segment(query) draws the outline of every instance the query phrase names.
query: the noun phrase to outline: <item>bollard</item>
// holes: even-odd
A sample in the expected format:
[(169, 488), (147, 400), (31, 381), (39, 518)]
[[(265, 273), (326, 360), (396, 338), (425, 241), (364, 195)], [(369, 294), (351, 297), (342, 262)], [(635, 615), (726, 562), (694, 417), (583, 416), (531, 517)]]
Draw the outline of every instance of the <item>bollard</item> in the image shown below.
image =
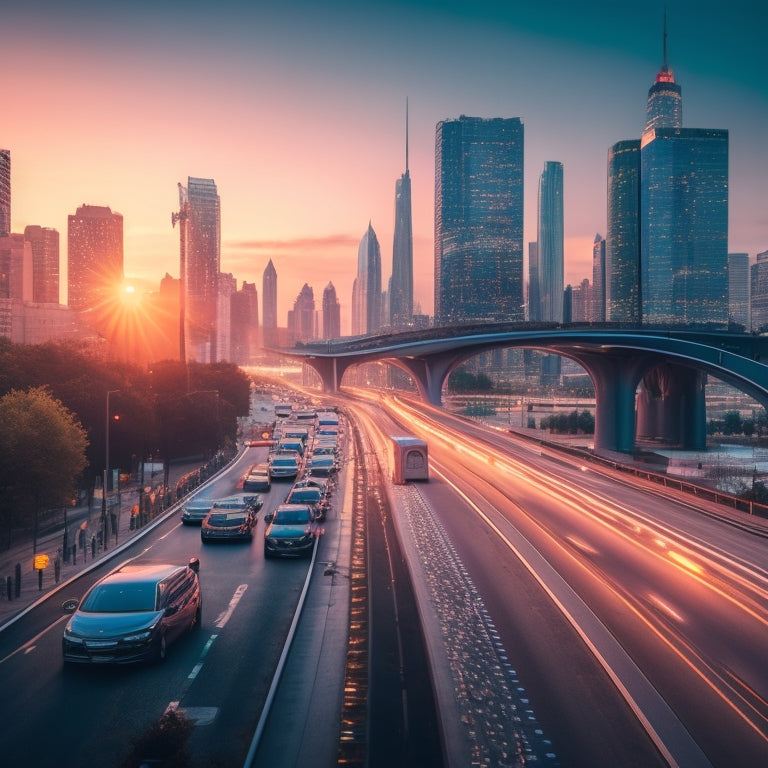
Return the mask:
[(20, 597), (21, 587), (21, 564), (17, 563), (15, 567), (15, 597), (18, 598)]
[(38, 573), (38, 587), (39, 591), (42, 591), (43, 585), (43, 569), (37, 569)]

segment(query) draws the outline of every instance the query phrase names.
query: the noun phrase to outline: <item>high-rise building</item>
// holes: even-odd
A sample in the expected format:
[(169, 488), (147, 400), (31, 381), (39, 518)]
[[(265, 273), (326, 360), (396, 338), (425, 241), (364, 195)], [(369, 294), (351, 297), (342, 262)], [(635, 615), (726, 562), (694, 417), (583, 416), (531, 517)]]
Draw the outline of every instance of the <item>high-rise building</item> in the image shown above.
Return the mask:
[(605, 277), (606, 245), (605, 239), (598, 233), (595, 237), (593, 245), (592, 260), (593, 267), (592, 272), (592, 307), (590, 315), (587, 319), (593, 322), (604, 322), (606, 318)]
[(352, 329), (353, 335), (373, 334), (381, 330), (382, 318), (381, 256), (379, 242), (370, 222), (368, 227), (360, 242), (358, 250), (357, 273), (353, 289), (353, 306)]
[(322, 334), (324, 339), (335, 339), (341, 337), (340, 312), (340, 305), (333, 282), (329, 282), (323, 292), (322, 305), (322, 322), (323, 332)]
[(745, 253), (729, 253), (728, 258), (728, 285), (729, 307), (729, 322), (744, 327), (747, 332), (750, 328), (750, 286), (749, 255)]
[(539, 283), (539, 272), (538, 243), (534, 241), (528, 243), (528, 286), (527, 309), (527, 319), (532, 322), (537, 322), (541, 320), (541, 313)]
[(95, 325), (100, 325), (114, 308), (124, 276), (123, 231), (123, 218), (121, 214), (112, 212), (110, 208), (103, 206), (84, 205), (76, 209), (76, 214), (68, 216), (68, 305), (78, 311), (93, 310)]
[(11, 161), (10, 150), (0, 149), (0, 237), (10, 234), (11, 230)]
[(249, 283), (244, 281), (241, 290), (234, 293), (231, 298), (231, 361), (236, 364), (245, 365), (250, 364), (258, 346), (258, 333), (259, 329), (258, 312), (258, 295), (255, 283)]
[(641, 247), (640, 273), (641, 277), (642, 322), (652, 324), (728, 324), (727, 236), (728, 230), (728, 131), (715, 129), (657, 128), (646, 132), (643, 137), (641, 151), (640, 239)]
[(217, 282), (217, 292), (216, 314), (213, 326), (215, 334), (212, 346), (213, 356), (209, 362), (231, 361), (231, 321), (232, 297), (237, 291), (237, 281), (232, 273), (220, 273)]
[(278, 343), (278, 325), (277, 302), (277, 275), (276, 270), (271, 259), (270, 259), (263, 273), (262, 282), (262, 291), (263, 313), (262, 325), (263, 329), (263, 344), (267, 347), (275, 347)]
[(296, 341), (305, 342), (317, 338), (317, 324), (316, 311), (313, 290), (306, 282), (302, 288), (294, 303), (293, 309), (288, 312), (287, 326), (289, 343), (293, 345)]
[(219, 299), (218, 283), (220, 268), (220, 200), (214, 179), (188, 177), (187, 188), (180, 187), (180, 193), (188, 203), (186, 229), (186, 311), (188, 346), (188, 358), (202, 362), (211, 362), (219, 359), (215, 348), (217, 336), (216, 322)]
[(541, 313), (540, 320), (550, 322), (563, 322), (564, 256), (563, 164), (555, 161), (546, 161), (539, 183), (537, 228), (539, 288)]
[(750, 266), (750, 294), (751, 316), (751, 328), (753, 332), (764, 332), (768, 330), (768, 251), (756, 254), (756, 262)]
[(682, 129), (682, 97), (681, 86), (675, 82), (674, 75), (667, 62), (667, 42), (666, 19), (665, 15), (663, 39), (663, 62), (662, 66), (649, 90), (646, 105), (646, 124), (644, 133), (663, 128)]
[(59, 303), (60, 299), (59, 270), (60, 263), (59, 248), (59, 232), (55, 229), (33, 225), (25, 227), (24, 234), (24, 239), (31, 244), (32, 256), (33, 301), (39, 303)]
[(476, 320), (522, 320), (524, 316), (523, 285), (523, 180), (524, 130), (520, 118), (498, 118), (488, 119), (462, 116), (456, 120), (447, 120), (437, 124), (435, 155), (435, 244), (434, 267), (435, 295), (435, 324), (447, 324)]
[[(23, 235), (11, 233), (0, 237), (0, 299), (10, 299), (19, 302), (31, 302), (33, 298), (33, 285), (32, 254), (31, 244), (24, 239)], [(0, 330), (0, 335), (11, 335)]]
[(612, 322), (620, 322), (636, 324), (640, 323), (640, 238), (639, 216), (640, 208), (640, 140), (625, 140), (612, 145), (608, 155), (606, 263), (605, 268), (605, 320)]
[(406, 138), (405, 171), (396, 183), (395, 212), (393, 247), (392, 270), (389, 293), (389, 321), (392, 328), (396, 330), (411, 327), (413, 315), (413, 245), (412, 222), (411, 186), (408, 164), (408, 112), (406, 107)]

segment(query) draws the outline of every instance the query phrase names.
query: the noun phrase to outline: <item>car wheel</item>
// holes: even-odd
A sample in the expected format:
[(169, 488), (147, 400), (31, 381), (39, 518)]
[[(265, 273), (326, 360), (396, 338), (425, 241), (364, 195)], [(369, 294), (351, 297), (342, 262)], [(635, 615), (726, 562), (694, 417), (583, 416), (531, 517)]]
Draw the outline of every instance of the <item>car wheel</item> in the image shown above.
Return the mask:
[(156, 642), (154, 652), (154, 661), (159, 664), (163, 663), (166, 659), (167, 655), (167, 644), (165, 634), (163, 631), (159, 636)]

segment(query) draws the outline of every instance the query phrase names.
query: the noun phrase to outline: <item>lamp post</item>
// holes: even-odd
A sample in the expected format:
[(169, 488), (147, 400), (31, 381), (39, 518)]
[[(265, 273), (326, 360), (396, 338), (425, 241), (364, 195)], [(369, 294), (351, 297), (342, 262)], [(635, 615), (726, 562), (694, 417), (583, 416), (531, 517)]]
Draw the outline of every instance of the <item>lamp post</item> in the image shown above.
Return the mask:
[(106, 394), (106, 409), (105, 432), (105, 465), (103, 477), (102, 510), (102, 543), (105, 550), (107, 546), (108, 536), (108, 515), (107, 496), (109, 465), (110, 461), (109, 457), (110, 445), (110, 395), (118, 392), (121, 390), (108, 390)]

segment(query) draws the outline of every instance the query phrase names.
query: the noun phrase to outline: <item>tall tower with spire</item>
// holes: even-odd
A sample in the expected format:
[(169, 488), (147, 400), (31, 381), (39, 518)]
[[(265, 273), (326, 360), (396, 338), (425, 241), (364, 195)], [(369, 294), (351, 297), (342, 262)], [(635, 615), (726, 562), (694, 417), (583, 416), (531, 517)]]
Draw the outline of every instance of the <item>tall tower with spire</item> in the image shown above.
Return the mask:
[(646, 109), (646, 124), (644, 134), (659, 128), (670, 128), (677, 129), (682, 128), (682, 90), (680, 85), (675, 82), (673, 71), (669, 68), (667, 58), (667, 39), (666, 16), (665, 12), (664, 20), (663, 43), (663, 63), (648, 93)]
[(263, 334), (263, 343), (266, 348), (278, 345), (277, 295), (277, 275), (276, 270), (271, 259), (270, 259), (263, 273), (262, 284), (262, 306), (263, 316), (262, 320)]
[(393, 244), (392, 273), (389, 293), (390, 309), (390, 322), (393, 329), (397, 330), (411, 327), (413, 318), (413, 248), (411, 186), (408, 161), (408, 102), (406, 101), (405, 168), (404, 172), (396, 183), (395, 215)]

